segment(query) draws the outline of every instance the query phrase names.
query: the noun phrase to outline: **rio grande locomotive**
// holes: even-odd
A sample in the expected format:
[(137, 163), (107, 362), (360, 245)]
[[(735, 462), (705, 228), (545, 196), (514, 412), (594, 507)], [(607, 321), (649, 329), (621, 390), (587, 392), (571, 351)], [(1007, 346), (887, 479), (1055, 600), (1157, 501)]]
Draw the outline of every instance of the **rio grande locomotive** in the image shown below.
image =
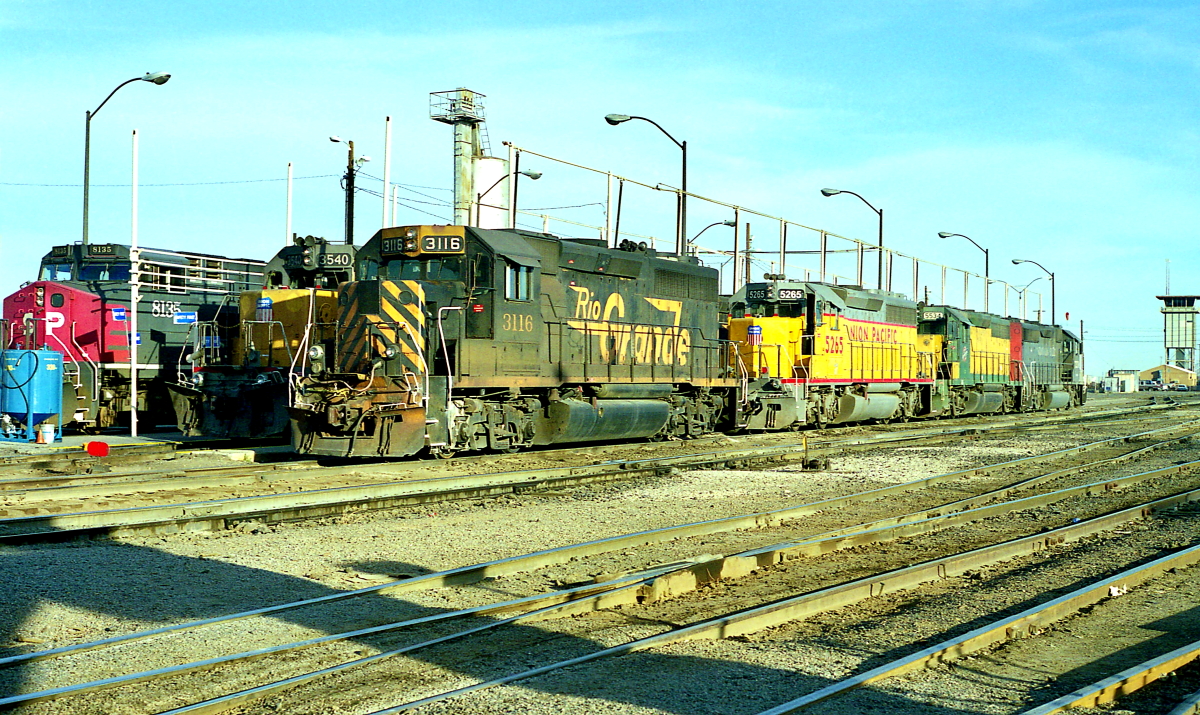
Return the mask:
[(722, 311), (717, 272), (688, 257), (662, 256), (628, 240), (613, 248), (593, 239), (567, 239), (519, 230), (490, 230), (460, 226), (413, 226), (382, 229), (356, 255), (357, 278), (337, 288), (336, 328), (329, 339), (312, 341), (305, 352), (290, 409), (293, 446), (302, 453), (337, 456), (405, 456), (425, 450), (442, 457), (460, 451), (511, 451), (534, 445), (641, 438), (689, 438), (715, 431), (793, 429), (807, 425), (1065, 407), (1083, 402), (1079, 340), (1060, 328), (908, 301), (897, 294), (817, 283), (776, 282), (746, 285), (732, 300), (732, 312)]

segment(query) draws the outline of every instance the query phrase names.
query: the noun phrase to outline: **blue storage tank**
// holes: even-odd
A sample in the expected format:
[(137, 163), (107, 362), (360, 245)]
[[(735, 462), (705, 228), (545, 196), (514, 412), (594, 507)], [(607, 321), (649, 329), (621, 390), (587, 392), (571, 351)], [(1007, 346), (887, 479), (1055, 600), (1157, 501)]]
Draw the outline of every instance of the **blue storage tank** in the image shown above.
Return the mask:
[(63, 375), (63, 354), (52, 350), (2, 350), (0, 354), (0, 414), (5, 414), (22, 425), (31, 433), (33, 427), (60, 413), (62, 405)]

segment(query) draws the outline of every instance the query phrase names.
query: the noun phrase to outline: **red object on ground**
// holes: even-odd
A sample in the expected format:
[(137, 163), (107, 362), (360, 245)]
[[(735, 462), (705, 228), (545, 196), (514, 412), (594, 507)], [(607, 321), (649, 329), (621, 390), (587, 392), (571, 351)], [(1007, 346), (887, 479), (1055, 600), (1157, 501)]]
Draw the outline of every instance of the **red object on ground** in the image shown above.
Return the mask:
[(89, 455), (95, 457), (104, 457), (109, 455), (109, 446), (106, 442), (92, 441), (85, 445), (86, 450)]

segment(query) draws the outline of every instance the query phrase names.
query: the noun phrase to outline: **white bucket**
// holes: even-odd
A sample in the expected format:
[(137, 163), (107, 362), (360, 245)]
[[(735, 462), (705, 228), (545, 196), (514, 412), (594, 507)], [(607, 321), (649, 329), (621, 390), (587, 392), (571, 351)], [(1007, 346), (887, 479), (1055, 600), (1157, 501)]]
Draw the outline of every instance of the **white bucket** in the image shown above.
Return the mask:
[(48, 423), (43, 423), (38, 428), (36, 444), (50, 444), (55, 441), (56, 425)]

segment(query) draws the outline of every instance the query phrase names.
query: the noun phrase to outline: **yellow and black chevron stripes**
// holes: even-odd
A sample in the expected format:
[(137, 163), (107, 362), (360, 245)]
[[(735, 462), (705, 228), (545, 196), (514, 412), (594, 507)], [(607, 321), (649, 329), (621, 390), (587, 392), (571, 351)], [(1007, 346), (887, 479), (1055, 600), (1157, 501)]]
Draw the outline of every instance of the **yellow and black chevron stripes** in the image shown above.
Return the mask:
[(364, 310), (361, 304), (364, 300), (370, 303), (371, 284), (364, 281), (344, 283), (339, 290), (339, 300), (336, 371), (343, 373), (359, 372), (361, 364), (366, 357), (365, 344), (369, 326), (363, 315), (370, 309)]
[(339, 297), (339, 329), (337, 359), (337, 371), (346, 373), (369, 372), (372, 359), (387, 355), (389, 347), (396, 352), (394, 359), (400, 361), (403, 371), (422, 375), (426, 371), (424, 355), (426, 343), (425, 335), (424, 290), (417, 281), (358, 281), (342, 284)]
[(382, 289), (380, 296), (381, 313), (384, 321), (390, 324), (392, 334), (388, 336), (400, 352), (397, 359), (401, 360), (405, 370), (417, 374), (424, 374), (426, 370), (424, 356), (426, 344), (425, 336), (424, 289), (417, 281), (381, 281)]

